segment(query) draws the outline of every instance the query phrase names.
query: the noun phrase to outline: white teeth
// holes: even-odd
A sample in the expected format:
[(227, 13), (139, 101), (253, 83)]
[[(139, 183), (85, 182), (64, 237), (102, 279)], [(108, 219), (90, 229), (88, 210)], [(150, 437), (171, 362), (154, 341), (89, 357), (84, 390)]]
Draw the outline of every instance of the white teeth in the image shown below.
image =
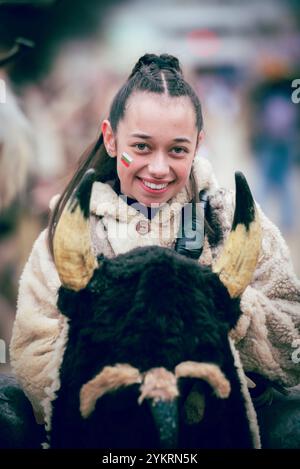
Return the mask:
[(156, 189), (157, 190), (162, 189), (166, 187), (167, 187), (168, 183), (162, 184), (157, 185), (144, 180), (143, 181), (144, 185), (152, 189)]

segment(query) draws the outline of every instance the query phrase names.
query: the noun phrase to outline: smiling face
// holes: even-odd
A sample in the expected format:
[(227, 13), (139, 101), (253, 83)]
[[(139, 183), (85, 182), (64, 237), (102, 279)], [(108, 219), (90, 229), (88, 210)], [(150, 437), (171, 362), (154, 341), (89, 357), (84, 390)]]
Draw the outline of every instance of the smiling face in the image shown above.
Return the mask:
[[(117, 170), (121, 186), (121, 191), (128, 196), (148, 206), (152, 204), (163, 204), (176, 195), (185, 185), (189, 177), (199, 138), (199, 133), (196, 124), (195, 112), (190, 98), (185, 96), (177, 97), (146, 92), (136, 92), (129, 98), (123, 119), (119, 123), (116, 133), (113, 134), (109, 121), (105, 120), (102, 125), (105, 146), (109, 153), (117, 156)], [(133, 158), (129, 165), (124, 165), (122, 158), (123, 151)]]

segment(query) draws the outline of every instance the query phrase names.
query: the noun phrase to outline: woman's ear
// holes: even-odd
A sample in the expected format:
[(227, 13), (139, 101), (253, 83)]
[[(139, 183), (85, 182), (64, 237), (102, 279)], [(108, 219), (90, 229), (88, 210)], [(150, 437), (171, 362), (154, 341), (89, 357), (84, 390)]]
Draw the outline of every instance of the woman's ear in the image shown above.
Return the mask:
[(102, 131), (104, 144), (107, 152), (110, 157), (116, 157), (117, 154), (116, 141), (111, 125), (109, 121), (110, 120), (105, 119), (102, 123), (101, 129)]

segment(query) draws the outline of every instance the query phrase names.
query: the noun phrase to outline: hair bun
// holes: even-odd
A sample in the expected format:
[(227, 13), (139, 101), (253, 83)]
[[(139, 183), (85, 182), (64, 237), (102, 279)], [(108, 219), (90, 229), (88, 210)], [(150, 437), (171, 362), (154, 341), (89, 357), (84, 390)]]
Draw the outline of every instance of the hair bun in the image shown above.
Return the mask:
[(153, 63), (158, 69), (165, 69), (175, 71), (182, 75), (182, 70), (180, 66), (179, 61), (176, 57), (168, 54), (163, 54), (159, 55), (147, 53), (138, 60), (131, 73), (129, 77), (130, 79), (138, 71), (143, 67), (146, 66), (150, 67)]

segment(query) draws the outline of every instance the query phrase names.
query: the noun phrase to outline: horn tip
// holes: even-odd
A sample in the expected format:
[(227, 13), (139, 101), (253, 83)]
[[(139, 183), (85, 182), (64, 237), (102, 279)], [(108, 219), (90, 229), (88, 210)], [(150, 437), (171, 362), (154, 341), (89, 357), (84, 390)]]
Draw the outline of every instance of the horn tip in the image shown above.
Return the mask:
[(238, 224), (244, 224), (247, 230), (248, 230), (251, 223), (255, 218), (255, 203), (249, 186), (246, 178), (241, 171), (236, 171), (235, 174), (236, 196), (235, 205), (235, 211), (232, 229), (235, 230)]
[(89, 208), (92, 189), (93, 184), (95, 180), (95, 171), (92, 167), (85, 172), (85, 173), (79, 185), (75, 190), (70, 202), (71, 211), (73, 212), (79, 203), (79, 205), (81, 210), (84, 218), (87, 219), (89, 218)]

